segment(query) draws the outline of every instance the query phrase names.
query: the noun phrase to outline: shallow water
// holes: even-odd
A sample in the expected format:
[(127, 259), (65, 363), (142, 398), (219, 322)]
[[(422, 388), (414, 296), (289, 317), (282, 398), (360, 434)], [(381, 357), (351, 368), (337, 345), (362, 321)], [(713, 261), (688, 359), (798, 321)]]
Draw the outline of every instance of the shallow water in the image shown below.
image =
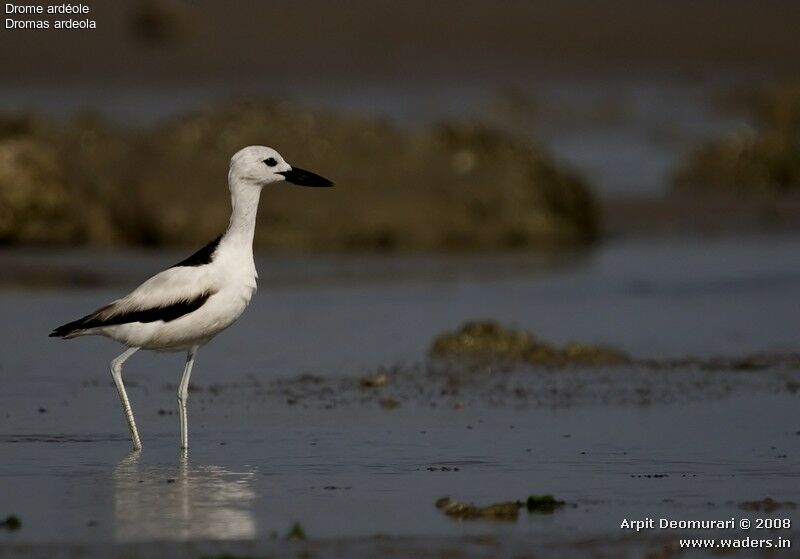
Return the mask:
[[(408, 407), (388, 412), (376, 408), (314, 411), (250, 405), (193, 406), (192, 452), (183, 462), (176, 447), (177, 418), (158, 416), (139, 390), (133, 390), (146, 450), (126, 456), (127, 441), (120, 437), (111, 388), (96, 393), (109, 401), (97, 406), (78, 398), (44, 416), (29, 419), (44, 436), (2, 437), (4, 507), (24, 519), (24, 529), (4, 539), (16, 541), (125, 541), (268, 538), (273, 531), (283, 534), (298, 520), (312, 538), (369, 536), (380, 533), (408, 536), (484, 533), (545, 533), (552, 535), (618, 535), (618, 524), (624, 517), (725, 518), (742, 515), (736, 504), (772, 495), (781, 500), (799, 499), (797, 458), (800, 441), (786, 421), (796, 417), (796, 396), (738, 398), (710, 403), (664, 406), (560, 410), (431, 410)], [(436, 509), (433, 501), (444, 495), (480, 503), (519, 499), (545, 491), (576, 505), (549, 515), (523, 514), (513, 523), (455, 522)], [(94, 414), (94, 421), (70, 421), (76, 410)], [(51, 439), (55, 424), (69, 432), (62, 438)], [(442, 465), (457, 467), (458, 471), (428, 471)], [(667, 475), (661, 478), (635, 477), (654, 474)], [(759, 412), (744, 416), (743, 408)]]
[[(612, 242), (591, 255), (548, 262), (526, 257), (314, 259), (259, 258), (263, 286), (242, 321), (201, 351), (192, 381), (201, 389), (190, 397), (191, 452), (185, 461), (179, 454), (173, 388), (180, 374), (182, 355), (137, 354), (126, 364), (125, 377), (146, 449), (132, 456), (118, 402), (107, 372), (107, 363), (119, 350), (107, 340), (89, 338), (63, 342), (44, 337), (51, 328), (125, 291), (116, 282), (129, 283), (174, 260), (174, 254), (116, 256), (99, 254), (13, 255), (15, 266), (46, 262), (116, 269), (111, 285), (86, 289), (30, 291), (15, 286), (0, 293), (3, 312), (0, 322), (0, 515), (17, 514), (24, 523), (19, 532), (0, 532), (0, 542), (108, 542), (223, 539), (244, 540), (282, 536), (298, 520), (312, 539), (383, 534), (402, 536), (444, 536), (475, 534), (619, 537), (622, 517), (722, 518), (763, 515), (739, 510), (738, 502), (771, 496), (782, 501), (800, 501), (800, 441), (796, 390), (783, 389), (787, 378), (797, 382), (798, 371), (723, 372), (696, 380), (715, 383), (722, 389), (646, 405), (623, 404), (601, 399), (568, 406), (516, 405), (466, 398), (463, 408), (444, 398), (435, 407), (411, 394), (395, 409), (383, 409), (372, 400), (333, 406), (291, 405), (279, 395), (250, 387), (309, 372), (327, 377), (359, 375), (383, 365), (423, 361), (432, 336), (472, 318), (493, 317), (559, 343), (570, 339), (616, 345), (642, 358), (796, 350), (800, 321), (796, 303), (800, 298), (800, 237)], [(433, 506), (444, 495), (481, 504), (525, 498), (530, 493), (551, 493), (572, 505), (548, 515), (527, 515), (512, 523), (454, 522)], [(622, 368), (584, 374), (610, 385), (630, 383), (633, 373)], [(744, 379), (764, 379), (764, 389), (751, 390), (752, 382), (725, 383), (734, 373)], [(458, 471), (430, 471), (441, 466), (458, 467)]]

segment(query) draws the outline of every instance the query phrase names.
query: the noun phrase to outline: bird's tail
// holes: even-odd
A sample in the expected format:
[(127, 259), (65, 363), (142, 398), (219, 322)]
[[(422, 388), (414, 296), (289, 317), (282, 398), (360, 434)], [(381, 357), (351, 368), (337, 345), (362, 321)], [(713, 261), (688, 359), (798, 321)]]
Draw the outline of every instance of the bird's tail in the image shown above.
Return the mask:
[(66, 339), (78, 336), (85, 331), (85, 327), (86, 317), (67, 323), (56, 328), (47, 337), (58, 337)]

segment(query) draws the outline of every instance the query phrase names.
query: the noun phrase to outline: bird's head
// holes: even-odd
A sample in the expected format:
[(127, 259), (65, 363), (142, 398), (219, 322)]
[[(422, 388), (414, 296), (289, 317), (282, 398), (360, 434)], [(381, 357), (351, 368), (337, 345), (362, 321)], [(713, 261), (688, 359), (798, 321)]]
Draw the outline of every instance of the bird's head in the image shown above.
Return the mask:
[(243, 183), (261, 187), (274, 183), (285, 181), (296, 185), (314, 187), (328, 187), (333, 186), (333, 182), (317, 174), (291, 165), (274, 149), (263, 146), (248, 146), (235, 153), (231, 159), (229, 177), (231, 184), (238, 183)]

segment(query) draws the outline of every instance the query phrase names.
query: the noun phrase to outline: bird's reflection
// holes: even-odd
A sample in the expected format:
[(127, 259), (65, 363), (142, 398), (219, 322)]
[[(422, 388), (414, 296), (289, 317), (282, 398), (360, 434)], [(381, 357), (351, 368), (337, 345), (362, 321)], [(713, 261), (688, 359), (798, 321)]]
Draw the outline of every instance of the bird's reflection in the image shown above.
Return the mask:
[(187, 455), (183, 455), (177, 464), (144, 464), (141, 459), (141, 452), (135, 451), (117, 464), (113, 472), (114, 490), (114, 514), (115, 538), (119, 541), (213, 539), (248, 539), (256, 537), (256, 529), (252, 509), (255, 497), (252, 485), (255, 471), (232, 472), (218, 466), (208, 465), (190, 465)]

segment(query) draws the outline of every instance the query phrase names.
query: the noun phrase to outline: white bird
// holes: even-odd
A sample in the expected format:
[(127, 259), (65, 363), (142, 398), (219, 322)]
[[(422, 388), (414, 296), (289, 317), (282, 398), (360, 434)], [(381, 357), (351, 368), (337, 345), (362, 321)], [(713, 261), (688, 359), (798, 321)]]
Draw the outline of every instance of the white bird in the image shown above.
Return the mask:
[(180, 419), (181, 449), (188, 449), (187, 401), (190, 376), (198, 349), (238, 319), (247, 307), (257, 287), (257, 276), (252, 249), (259, 199), (263, 187), (282, 181), (304, 186), (327, 187), (334, 185), (331, 181), (316, 174), (289, 165), (276, 150), (262, 146), (249, 146), (238, 151), (231, 159), (228, 177), (233, 209), (228, 227), (224, 233), (184, 260), (150, 278), (129, 294), (78, 320), (59, 326), (49, 336), (68, 339), (84, 335), (102, 335), (120, 342), (129, 348), (111, 362), (111, 373), (120, 398), (135, 450), (142, 447), (129, 400), (122, 379), (122, 364), (139, 349), (162, 351), (187, 351), (187, 357), (177, 394)]

